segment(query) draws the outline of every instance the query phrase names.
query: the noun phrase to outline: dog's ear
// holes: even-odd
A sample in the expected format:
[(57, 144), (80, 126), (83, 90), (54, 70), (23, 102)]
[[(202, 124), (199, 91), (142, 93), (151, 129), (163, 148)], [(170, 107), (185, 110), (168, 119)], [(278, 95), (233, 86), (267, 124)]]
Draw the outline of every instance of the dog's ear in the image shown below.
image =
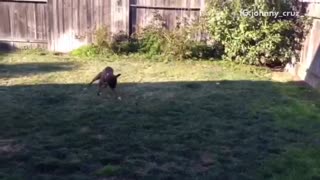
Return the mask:
[(121, 74), (117, 74), (116, 77), (117, 78), (121, 76)]

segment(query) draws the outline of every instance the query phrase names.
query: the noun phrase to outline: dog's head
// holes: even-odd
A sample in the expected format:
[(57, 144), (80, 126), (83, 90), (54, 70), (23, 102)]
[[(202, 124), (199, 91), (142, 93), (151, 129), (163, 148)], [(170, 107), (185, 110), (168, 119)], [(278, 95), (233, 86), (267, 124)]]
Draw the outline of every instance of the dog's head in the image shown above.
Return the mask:
[(106, 67), (104, 71), (109, 74), (113, 74), (113, 69), (112, 68), (108, 66), (109, 67)]

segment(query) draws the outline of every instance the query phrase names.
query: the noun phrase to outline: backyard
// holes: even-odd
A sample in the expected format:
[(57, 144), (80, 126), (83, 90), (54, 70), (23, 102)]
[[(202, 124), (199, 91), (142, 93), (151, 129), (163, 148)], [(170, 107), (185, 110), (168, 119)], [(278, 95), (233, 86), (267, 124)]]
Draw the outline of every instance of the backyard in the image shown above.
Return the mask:
[[(225, 61), (188, 61), (158, 62), (144, 59), (139, 56), (118, 56), (107, 58), (84, 59), (71, 57), (67, 55), (56, 55), (38, 52), (19, 52), (0, 56), (0, 179), (8, 180), (23, 179), (72, 179), (76, 180), (95, 179), (196, 179), (247, 180), (264, 179), (281, 180), (285, 179), (296, 180), (312, 180), (320, 178), (320, 97), (319, 93), (302, 83), (276, 81), (272, 79), (272, 73), (267, 69), (235, 64)], [(86, 90), (86, 86), (94, 76), (106, 66), (112, 66), (116, 73), (122, 73), (117, 90), (123, 99), (118, 101), (108, 89), (100, 96), (96, 96), (96, 84)]]

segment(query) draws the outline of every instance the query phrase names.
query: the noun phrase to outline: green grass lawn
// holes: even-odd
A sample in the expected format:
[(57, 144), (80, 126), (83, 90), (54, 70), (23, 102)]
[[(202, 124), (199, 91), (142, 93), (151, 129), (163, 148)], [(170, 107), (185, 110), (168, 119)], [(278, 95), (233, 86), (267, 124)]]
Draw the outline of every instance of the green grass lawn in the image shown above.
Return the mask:
[[(64, 179), (81, 180), (168, 179), (186, 180), (190, 179), (223, 180), (254, 180), (259, 179), (282, 180), (315, 180), (320, 178), (320, 94), (308, 87), (290, 82), (276, 82), (271, 80), (271, 74), (267, 70), (217, 61), (152, 62), (136, 56), (113, 57), (108, 59), (77, 59), (66, 56), (42, 55), (38, 53), (16, 53), (0, 56), (0, 180), (57, 180)], [(101, 97), (96, 96), (96, 85), (84, 91), (85, 86), (104, 66), (112, 66), (117, 73), (122, 73), (117, 91), (122, 95), (122, 101), (117, 100), (107, 89)]]

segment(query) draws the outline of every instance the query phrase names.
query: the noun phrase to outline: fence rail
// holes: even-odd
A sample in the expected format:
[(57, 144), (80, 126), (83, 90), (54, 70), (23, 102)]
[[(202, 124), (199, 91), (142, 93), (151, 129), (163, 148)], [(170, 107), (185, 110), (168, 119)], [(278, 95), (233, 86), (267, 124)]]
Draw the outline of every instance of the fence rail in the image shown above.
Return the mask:
[(166, 10), (180, 10), (195, 11), (199, 11), (201, 10), (200, 6), (199, 8), (181, 7), (175, 7), (159, 6), (152, 6), (136, 5), (130, 5), (130, 7), (135, 8), (153, 9)]

